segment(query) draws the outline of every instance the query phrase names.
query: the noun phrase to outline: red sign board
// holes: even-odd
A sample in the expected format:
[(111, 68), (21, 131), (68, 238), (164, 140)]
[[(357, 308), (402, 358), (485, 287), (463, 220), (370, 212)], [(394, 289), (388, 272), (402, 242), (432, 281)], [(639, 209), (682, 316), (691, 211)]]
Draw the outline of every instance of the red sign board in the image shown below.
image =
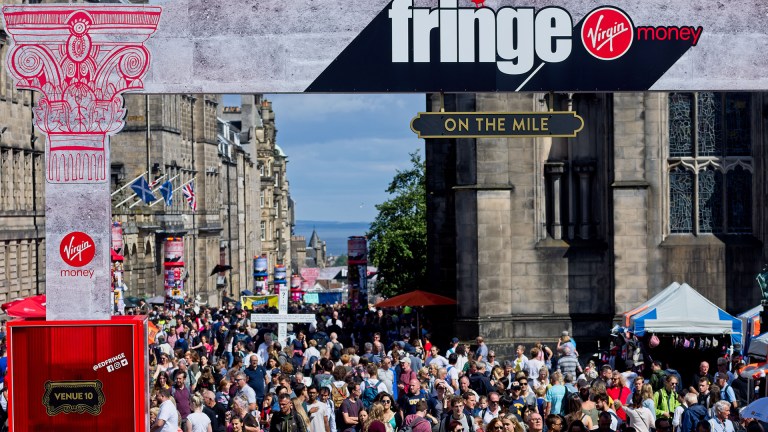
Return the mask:
[(9, 369), (6, 381), (9, 387), (8, 407), (9, 424), (14, 432), (58, 430), (100, 430), (142, 432), (147, 431), (149, 406), (148, 393), (147, 321), (145, 316), (128, 316), (99, 321), (13, 321), (8, 323)]
[(75, 267), (82, 267), (88, 264), (93, 260), (95, 253), (95, 242), (88, 234), (81, 232), (72, 232), (64, 236), (60, 244), (60, 254), (63, 261), (68, 265)]

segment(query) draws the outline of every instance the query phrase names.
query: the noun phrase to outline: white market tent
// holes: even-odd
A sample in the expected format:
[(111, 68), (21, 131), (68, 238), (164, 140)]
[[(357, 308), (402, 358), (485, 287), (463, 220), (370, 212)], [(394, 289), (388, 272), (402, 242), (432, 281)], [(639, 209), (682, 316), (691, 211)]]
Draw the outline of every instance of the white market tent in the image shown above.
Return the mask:
[(649, 333), (670, 334), (685, 334), (730, 335), (733, 344), (741, 343), (742, 336), (741, 332), (742, 326), (741, 320), (730, 315), (718, 307), (686, 283), (681, 284), (674, 282), (639, 308), (629, 312), (629, 330), (639, 336)]
[(752, 339), (748, 351), (748, 355), (757, 355), (763, 357), (768, 357), (768, 333), (764, 333), (759, 336)]

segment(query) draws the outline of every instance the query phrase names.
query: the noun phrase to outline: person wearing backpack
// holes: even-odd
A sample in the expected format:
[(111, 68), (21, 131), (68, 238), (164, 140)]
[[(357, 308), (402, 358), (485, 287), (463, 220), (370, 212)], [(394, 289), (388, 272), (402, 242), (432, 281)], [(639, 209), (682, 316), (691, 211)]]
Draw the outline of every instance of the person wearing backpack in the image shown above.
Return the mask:
[(343, 366), (336, 366), (333, 371), (333, 375), (335, 380), (330, 386), (331, 394), (331, 398), (334, 404), (336, 410), (340, 409), (343, 402), (349, 395), (351, 390), (349, 385), (345, 382), (346, 370)]
[(614, 431), (618, 431), (620, 426), (624, 423), (618, 416), (615, 411), (610, 407), (608, 394), (603, 393), (599, 393), (595, 395), (594, 400), (596, 407), (599, 413), (598, 416), (598, 429), (604, 429), (606, 416), (610, 416), (610, 429)]
[(386, 392), (386, 386), (382, 381), (377, 378), (378, 372), (378, 367), (372, 363), (367, 365), (366, 370), (369, 377), (362, 382), (363, 389), (361, 399), (366, 410), (370, 408), (376, 397), (381, 392)]
[(416, 413), (405, 417), (403, 426), (400, 428), (399, 432), (432, 432), (432, 426), (431, 422), (427, 417), (427, 408), (428, 410), (427, 402), (422, 400), (417, 403), (416, 408)]
[(718, 372), (715, 377), (715, 381), (717, 385), (721, 388), (721, 395), (720, 400), (726, 401), (730, 403), (733, 410), (737, 409), (739, 405), (734, 390), (728, 382), (728, 378), (727, 374), (722, 372)]

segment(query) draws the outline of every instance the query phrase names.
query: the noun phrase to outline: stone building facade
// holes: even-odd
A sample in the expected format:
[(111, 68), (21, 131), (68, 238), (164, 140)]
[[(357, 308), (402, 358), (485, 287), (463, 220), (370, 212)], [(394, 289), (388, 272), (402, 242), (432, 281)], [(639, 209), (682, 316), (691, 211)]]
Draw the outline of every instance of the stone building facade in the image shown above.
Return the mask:
[(287, 176), (288, 157), (277, 143), (277, 129), (275, 125), (275, 114), (272, 108), (272, 103), (264, 98), (258, 102), (261, 124), (255, 130), (255, 142), (261, 179), (261, 188), (259, 194), (260, 209), (261, 215), (259, 233), (262, 247), (261, 254), (267, 256), (269, 277), (267, 282), (271, 285), (274, 280), (274, 266), (278, 264), (285, 265), (287, 275), (293, 274), (291, 254), (291, 238), (295, 224), (293, 214), (293, 205), (289, 192), (289, 184)]
[(567, 328), (580, 341), (607, 336), (615, 318), (658, 292), (674, 281), (686, 282), (729, 313), (740, 313), (759, 303), (760, 293), (754, 278), (766, 260), (765, 196), (768, 185), (764, 167), (768, 150), (763, 109), (766, 93), (633, 93), (597, 94), (546, 94), (487, 94), (427, 95), (428, 110), (491, 112), (573, 110), (586, 120), (584, 129), (574, 138), (466, 139), (428, 139), (426, 145), (428, 224), (428, 272), (436, 290), (458, 298), (455, 332), (465, 340), (481, 334), (494, 341), (502, 351), (516, 343), (551, 339)]

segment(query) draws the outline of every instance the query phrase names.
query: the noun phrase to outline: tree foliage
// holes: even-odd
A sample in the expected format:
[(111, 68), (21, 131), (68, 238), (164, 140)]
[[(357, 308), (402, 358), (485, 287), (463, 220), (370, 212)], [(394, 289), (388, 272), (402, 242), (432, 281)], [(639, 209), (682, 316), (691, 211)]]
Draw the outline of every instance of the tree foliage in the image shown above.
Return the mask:
[(379, 212), (368, 233), (370, 261), (378, 268), (379, 279), (377, 285), (380, 293), (388, 297), (417, 289), (424, 289), (426, 281), (427, 247), (425, 164), (418, 151), (411, 154), (411, 167), (402, 171), (398, 170), (386, 191), (393, 197), (375, 207)]
[(335, 258), (335, 260), (333, 266), (347, 266), (348, 264), (348, 256), (347, 254), (343, 254)]

